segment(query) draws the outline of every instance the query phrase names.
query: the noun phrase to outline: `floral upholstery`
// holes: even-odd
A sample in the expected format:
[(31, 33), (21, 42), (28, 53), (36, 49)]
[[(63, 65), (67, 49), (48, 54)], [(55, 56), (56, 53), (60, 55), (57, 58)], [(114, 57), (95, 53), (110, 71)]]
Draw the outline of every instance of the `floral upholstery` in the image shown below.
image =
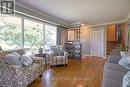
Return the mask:
[[(54, 46), (50, 48), (54, 48), (51, 51), (53, 52), (50, 53), (50, 64), (52, 66), (52, 65), (61, 65), (61, 64), (68, 64), (68, 53), (63, 50), (63, 55), (59, 55), (59, 54), (57, 54), (58, 52), (57, 52), (59, 49), (62, 49), (61, 46)], [(55, 53), (56, 52), (56, 53)], [(56, 54), (57, 54), (57, 55)]]
[[(44, 61), (43, 57), (33, 57), (33, 62), (37, 63), (44, 64), (45, 60)], [(42, 61), (41, 62), (41, 60), (42, 60)]]
[[(1, 61), (0, 59), (0, 87), (25, 87), (27, 86), (33, 81), (41, 75), (42, 75), (42, 74), (44, 70), (43, 60), (42, 59), (37, 61), (38, 62), (33, 61), (35, 62), (30, 66), (28, 67), (24, 67), (23, 65), (23, 67), (15, 65), (9, 65), (4, 62), (2, 58), (3, 58), (3, 56), (12, 52), (15, 52), (13, 51), (9, 52), (5, 51), (3, 52), (1, 52), (0, 57)], [(22, 52), (23, 50), (20, 51), (19, 49), (17, 52), (22, 55), (23, 54), (26, 52)]]
[(3, 59), (6, 54), (9, 54), (17, 51), (20, 55), (26, 54), (24, 53), (26, 52), (22, 49), (18, 49), (18, 50), (5, 51), (0, 51), (0, 62), (4, 62), (4, 59)]

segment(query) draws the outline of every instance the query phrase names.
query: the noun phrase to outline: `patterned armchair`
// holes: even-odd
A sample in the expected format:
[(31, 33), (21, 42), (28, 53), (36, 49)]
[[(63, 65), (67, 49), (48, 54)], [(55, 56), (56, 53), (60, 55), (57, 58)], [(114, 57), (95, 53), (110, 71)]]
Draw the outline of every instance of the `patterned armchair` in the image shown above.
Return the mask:
[(50, 60), (50, 64), (52, 68), (53, 65), (67, 65), (68, 63), (68, 53), (64, 51), (62, 46), (51, 46)]
[[(25, 87), (27, 86), (33, 81), (41, 75), (42, 75), (42, 74), (44, 70), (43, 64), (43, 60), (42, 59), (38, 61), (34, 61), (32, 65), (28, 67), (24, 67), (23, 65), (23, 67), (15, 65), (9, 65), (5, 63), (3, 58), (5, 58), (2, 56), (6, 56), (4, 55), (14, 52), (12, 51), (4, 51), (0, 53), (0, 87)], [(17, 50), (18, 53), (22, 55), (25, 53), (23, 50)]]

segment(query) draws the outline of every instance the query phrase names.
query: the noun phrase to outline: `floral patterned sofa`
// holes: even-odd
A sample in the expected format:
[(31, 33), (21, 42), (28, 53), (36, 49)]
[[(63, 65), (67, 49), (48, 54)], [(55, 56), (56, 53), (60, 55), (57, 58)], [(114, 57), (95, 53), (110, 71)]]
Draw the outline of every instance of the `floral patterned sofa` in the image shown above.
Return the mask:
[[(13, 52), (15, 51), (1, 51), (0, 54), (0, 87), (25, 87), (27, 86), (33, 81), (41, 75), (42, 75), (42, 74), (44, 70), (44, 66), (43, 63), (44, 65), (42, 58), (40, 59), (42, 60), (35, 61), (37, 60), (33, 61), (33, 64), (31, 66), (27, 67), (21, 66), (23, 67), (14, 65), (9, 65), (5, 63), (3, 58), (5, 58), (2, 56), (6, 56), (5, 55)], [(25, 51), (21, 49), (19, 50), (14, 50), (17, 52), (21, 55), (22, 55), (26, 52)]]

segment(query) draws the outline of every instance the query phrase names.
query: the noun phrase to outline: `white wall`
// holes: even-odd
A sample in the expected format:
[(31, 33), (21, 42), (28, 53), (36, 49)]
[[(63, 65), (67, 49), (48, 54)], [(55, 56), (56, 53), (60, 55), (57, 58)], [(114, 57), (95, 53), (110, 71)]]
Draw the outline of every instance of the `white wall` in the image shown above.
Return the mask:
[(80, 41), (82, 44), (82, 54), (83, 56), (90, 55), (91, 54), (90, 49), (90, 39), (91, 29), (89, 27), (85, 26), (84, 26), (79, 29), (81, 29), (80, 32)]

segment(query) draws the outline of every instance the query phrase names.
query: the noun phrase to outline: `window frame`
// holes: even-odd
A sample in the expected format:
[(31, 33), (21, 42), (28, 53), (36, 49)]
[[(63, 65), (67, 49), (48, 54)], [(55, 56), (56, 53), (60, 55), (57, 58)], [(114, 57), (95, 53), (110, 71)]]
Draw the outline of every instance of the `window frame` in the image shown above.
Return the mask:
[[(45, 25), (52, 26), (56, 27), (56, 33), (55, 31), (56, 35), (56, 39), (55, 43), (56, 43), (55, 45), (57, 45), (57, 31), (57, 26), (49, 23), (46, 23), (37, 19), (30, 17), (19, 14), (14, 14), (16, 15), (8, 15), (11, 17), (17, 17), (21, 19), (21, 42), (19, 43), (21, 43), (19, 47), (19, 48), (27, 50), (25, 49), (28, 49), (24, 47), (25, 42), (24, 39), (25, 27), (24, 29), (25, 25), (25, 20), (28, 20), (33, 21), (39, 23), (41, 23), (43, 27), (42, 26), (43, 30), (42, 28), (43, 32), (43, 43), (45, 43), (45, 38), (46, 38), (45, 33), (46, 32)], [(15, 47), (14, 49), (16, 49)], [(0, 14), (0, 16), (1, 16), (1, 15)], [(45, 45), (46, 45), (47, 44), (45, 44)]]
[[(56, 35), (56, 37), (55, 40), (56, 38), (55, 45), (57, 45), (57, 26), (56, 26), (49, 24), (45, 23), (45, 25), (49, 26), (56, 27), (56, 33), (55, 31)], [(43, 30), (45, 30), (44, 34), (46, 31), (46, 29)], [(54, 46), (53, 44), (52, 46)], [(46, 38), (46, 37), (45, 36), (45, 38)], [(45, 39), (44, 38), (44, 40), (45, 40)]]

